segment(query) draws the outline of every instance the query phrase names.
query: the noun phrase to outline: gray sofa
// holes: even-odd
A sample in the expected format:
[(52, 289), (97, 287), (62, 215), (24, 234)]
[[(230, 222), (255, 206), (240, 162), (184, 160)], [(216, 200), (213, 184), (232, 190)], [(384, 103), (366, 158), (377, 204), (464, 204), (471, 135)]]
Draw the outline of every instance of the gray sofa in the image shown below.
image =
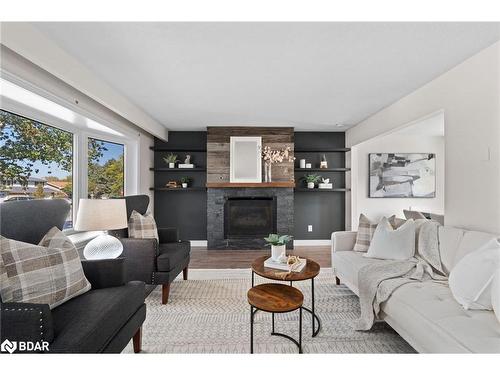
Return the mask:
[[(134, 352), (141, 351), (141, 327), (146, 317), (145, 292), (145, 284), (140, 281), (125, 282), (125, 258), (82, 262), (84, 273), (92, 286), (91, 290), (51, 310), (47, 304), (15, 303), (3, 303), (0, 298), (0, 340), (40, 342), (42, 340), (49, 343), (49, 353), (120, 353), (133, 337)], [(49, 229), (55, 226), (62, 229), (70, 208), (65, 200), (54, 199), (11, 202), (0, 203), (0, 234), (4, 237), (37, 245)]]

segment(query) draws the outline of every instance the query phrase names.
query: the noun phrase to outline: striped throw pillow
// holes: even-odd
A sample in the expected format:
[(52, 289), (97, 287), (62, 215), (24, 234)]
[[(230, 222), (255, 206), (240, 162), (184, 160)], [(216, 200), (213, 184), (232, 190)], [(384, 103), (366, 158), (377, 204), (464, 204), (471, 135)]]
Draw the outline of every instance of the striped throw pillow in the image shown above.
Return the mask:
[(129, 238), (137, 238), (141, 239), (154, 238), (159, 240), (158, 234), (157, 227), (156, 223), (152, 214), (147, 211), (145, 215), (141, 215), (141, 214), (134, 210), (131, 215), (129, 219), (128, 224)]
[(0, 278), (2, 282), (0, 286), (0, 292), (3, 302), (14, 302), (48, 304), (52, 309), (69, 300), (90, 290), (91, 286), (84, 274), (78, 252), (74, 245), (58, 228), (53, 227), (44, 237), (38, 245), (8, 239), (0, 236)]
[[(355, 245), (353, 249), (355, 251), (363, 252), (367, 252), (376, 229), (378, 225), (378, 222), (373, 222), (368, 219), (364, 214), (360, 214), (359, 223)], [(396, 217), (397, 216), (393, 215), (387, 219), (393, 227), (397, 227), (396, 222)]]

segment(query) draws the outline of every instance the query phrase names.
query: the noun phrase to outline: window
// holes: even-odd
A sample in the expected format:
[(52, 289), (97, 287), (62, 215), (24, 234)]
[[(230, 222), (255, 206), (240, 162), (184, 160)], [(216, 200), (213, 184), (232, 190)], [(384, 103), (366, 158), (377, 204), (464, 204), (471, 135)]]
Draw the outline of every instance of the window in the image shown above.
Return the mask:
[(88, 138), (88, 198), (97, 199), (104, 199), (124, 196), (124, 145), (92, 138)]
[[(72, 181), (73, 161), (73, 134), (69, 132), (0, 109), (0, 202), (19, 200), (42, 199), (62, 198), (67, 200), (73, 208), (73, 185)], [(72, 210), (65, 223), (65, 228), (72, 228)]]

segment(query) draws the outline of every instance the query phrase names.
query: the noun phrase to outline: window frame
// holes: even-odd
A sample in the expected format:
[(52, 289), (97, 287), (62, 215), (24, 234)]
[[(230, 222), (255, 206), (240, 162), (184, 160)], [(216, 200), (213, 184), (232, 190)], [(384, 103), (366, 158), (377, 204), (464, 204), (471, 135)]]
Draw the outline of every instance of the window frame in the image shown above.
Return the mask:
[[(114, 135), (106, 132), (82, 127), (6, 97), (0, 95), (0, 109), (73, 134), (73, 164), (72, 168), (73, 188), (73, 223), (75, 223), (80, 198), (86, 199), (88, 195), (88, 138), (94, 138), (109, 142), (120, 144), (124, 146), (124, 195), (131, 195), (136, 194), (139, 188), (138, 173), (139, 164), (138, 159), (139, 135), (99, 117), (84, 110), (75, 110), (75, 105), (70, 105), (62, 99), (58, 99), (54, 96), (29, 84), (20, 84), (19, 80), (7, 80), (12, 83), (31, 92), (66, 108), (81, 116), (86, 117), (112, 129), (117, 129), (123, 136)], [(77, 232), (72, 227), (64, 230), (67, 235)]]

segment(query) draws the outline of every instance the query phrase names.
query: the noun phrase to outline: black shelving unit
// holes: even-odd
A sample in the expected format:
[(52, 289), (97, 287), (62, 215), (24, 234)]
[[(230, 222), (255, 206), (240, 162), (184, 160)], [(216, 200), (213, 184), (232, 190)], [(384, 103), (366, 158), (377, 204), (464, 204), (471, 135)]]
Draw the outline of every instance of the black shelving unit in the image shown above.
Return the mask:
[(320, 172), (346, 172), (352, 170), (349, 168), (295, 168), (294, 170), (298, 172), (305, 172), (309, 171)]
[(294, 153), (343, 153), (348, 152), (352, 149), (348, 148), (334, 148), (314, 149), (304, 149), (298, 148), (294, 150)]
[(150, 168), (150, 171), (159, 172), (166, 172), (170, 173), (170, 172), (174, 173), (179, 172), (185, 172), (183, 173), (190, 172), (201, 172), (206, 171), (206, 168), (170, 168), (166, 167), (168, 168)]
[(304, 188), (295, 188), (294, 191), (296, 192), (300, 192), (315, 193), (322, 192), (320, 193), (328, 192), (332, 193), (333, 192), (346, 192), (350, 191), (350, 189), (344, 188), (323, 189), (316, 188), (312, 189)]
[(202, 187), (193, 187), (181, 188), (183, 187), (175, 188), (159, 187), (157, 188), (150, 188), (151, 191), (173, 191), (178, 192), (183, 191), (181, 192), (198, 191), (206, 191), (206, 188)]

